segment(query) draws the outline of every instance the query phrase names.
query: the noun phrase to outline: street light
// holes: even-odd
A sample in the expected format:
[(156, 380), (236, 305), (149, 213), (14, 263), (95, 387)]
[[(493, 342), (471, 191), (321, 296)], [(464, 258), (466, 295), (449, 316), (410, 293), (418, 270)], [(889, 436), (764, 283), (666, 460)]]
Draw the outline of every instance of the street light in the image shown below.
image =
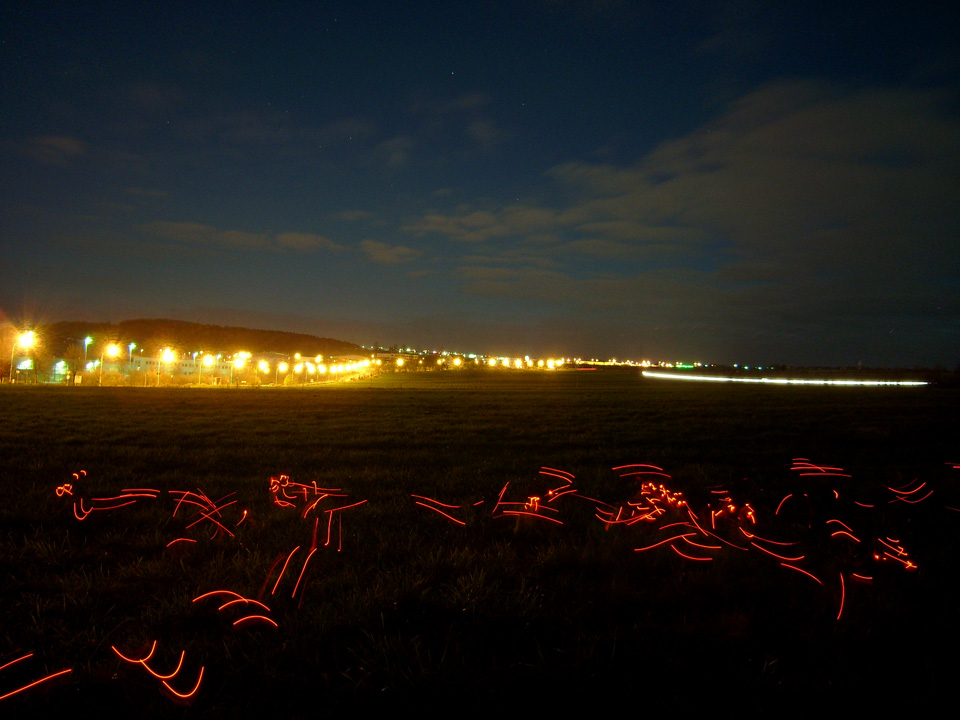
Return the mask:
[(31, 330), (20, 334), (14, 341), (11, 353), (10, 376), (10, 382), (13, 382), (14, 356), (18, 345), (28, 351), (36, 344), (36, 336), (35, 332)]
[(105, 353), (109, 357), (114, 359), (120, 355), (121, 349), (118, 345), (111, 343), (105, 350), (101, 352), (98, 379), (98, 386), (102, 386), (102, 381), (103, 359)]
[(203, 356), (201, 363), (198, 363), (199, 368), (198, 371), (198, 384), (201, 384), (201, 379), (203, 366), (212, 367), (215, 361), (215, 359), (211, 354), (207, 354)]
[(172, 363), (176, 358), (176, 354), (169, 348), (165, 348), (160, 354), (158, 363), (157, 382), (157, 386), (160, 386), (162, 363)]
[(132, 350), (136, 348), (137, 344), (133, 342), (131, 342), (128, 346), (128, 363), (132, 363)]
[(84, 367), (87, 363), (87, 350), (90, 343), (92, 343), (93, 339), (91, 336), (86, 336), (84, 339)]
[[(240, 353), (238, 357), (235, 358), (231, 365), (231, 376), (230, 381), (232, 385), (234, 376), (234, 369), (238, 370), (238, 371), (243, 369), (246, 362), (246, 358), (243, 353)], [(239, 377), (238, 380), (239, 383)]]

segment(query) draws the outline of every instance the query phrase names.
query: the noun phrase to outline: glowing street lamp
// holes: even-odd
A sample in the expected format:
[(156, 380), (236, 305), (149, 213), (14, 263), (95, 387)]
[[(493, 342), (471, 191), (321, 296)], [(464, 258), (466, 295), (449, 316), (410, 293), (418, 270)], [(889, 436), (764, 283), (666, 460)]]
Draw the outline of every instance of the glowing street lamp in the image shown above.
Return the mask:
[(105, 353), (109, 358), (114, 359), (118, 357), (121, 353), (121, 349), (117, 344), (110, 343), (105, 350), (101, 352), (98, 377), (98, 386), (102, 386), (103, 357)]
[(88, 346), (92, 343), (93, 339), (91, 336), (86, 336), (83, 343), (84, 345), (84, 367), (87, 363), (87, 352)]
[(215, 362), (215, 357), (209, 354), (205, 354), (202, 359), (201, 363), (199, 363), (198, 374), (198, 385), (201, 382), (202, 370), (204, 366), (208, 368), (212, 367)]
[(280, 371), (287, 372), (289, 367), (286, 362), (280, 362), (277, 366), (275, 373), (275, 385), (278, 384), (278, 376)]
[(133, 342), (131, 342), (128, 346), (128, 363), (132, 363), (132, 350), (136, 348), (137, 344)]
[(16, 350), (18, 345), (27, 351), (35, 345), (36, 341), (36, 336), (35, 332), (31, 330), (20, 334), (14, 341), (11, 353), (10, 376), (10, 381), (13, 382), (14, 358)]
[(176, 358), (176, 354), (169, 348), (165, 348), (160, 354), (158, 364), (157, 381), (157, 385), (159, 388), (161, 377), (161, 373), (162, 363), (171, 364)]
[(246, 358), (244, 354), (240, 352), (239, 356), (234, 359), (231, 365), (231, 376), (230, 380), (232, 385), (234, 379), (234, 368), (238, 371), (242, 370), (245, 366), (246, 362)]

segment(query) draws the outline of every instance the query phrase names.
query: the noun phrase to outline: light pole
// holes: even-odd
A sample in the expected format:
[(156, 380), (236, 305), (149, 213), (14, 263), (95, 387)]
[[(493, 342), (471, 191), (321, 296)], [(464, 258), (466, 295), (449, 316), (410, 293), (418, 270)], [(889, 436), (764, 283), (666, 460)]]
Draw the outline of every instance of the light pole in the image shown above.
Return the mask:
[[(234, 369), (238, 370), (242, 370), (245, 366), (246, 358), (241, 356), (235, 358), (231, 365), (231, 376), (230, 381), (232, 385), (234, 381)], [(237, 380), (239, 386), (239, 377)]]
[(105, 350), (101, 352), (99, 368), (98, 382), (98, 386), (102, 386), (102, 381), (103, 359), (105, 353), (109, 357), (114, 359), (120, 355), (121, 349), (118, 345), (110, 343)]
[(198, 373), (198, 384), (201, 384), (201, 379), (203, 366), (210, 367), (215, 363), (215, 359), (211, 354), (207, 354), (203, 356), (201, 363), (198, 363), (199, 368)]
[(36, 344), (36, 336), (35, 332), (31, 330), (22, 333), (14, 339), (11, 353), (10, 376), (10, 382), (13, 382), (14, 358), (17, 345), (19, 345), (27, 351)]
[(86, 336), (83, 343), (84, 345), (84, 366), (86, 369), (87, 359), (87, 350), (90, 343), (92, 343), (93, 339), (91, 336)]
[(169, 348), (165, 348), (160, 354), (158, 361), (157, 384), (158, 388), (160, 385), (162, 363), (172, 363), (176, 356), (175, 353)]
[(276, 369), (275, 374), (275, 385), (279, 384), (278, 383), (278, 375), (280, 371), (287, 372), (289, 367), (286, 362), (279, 362)]
[(128, 363), (132, 364), (132, 350), (136, 348), (137, 347), (136, 343), (132, 342), (128, 344)]

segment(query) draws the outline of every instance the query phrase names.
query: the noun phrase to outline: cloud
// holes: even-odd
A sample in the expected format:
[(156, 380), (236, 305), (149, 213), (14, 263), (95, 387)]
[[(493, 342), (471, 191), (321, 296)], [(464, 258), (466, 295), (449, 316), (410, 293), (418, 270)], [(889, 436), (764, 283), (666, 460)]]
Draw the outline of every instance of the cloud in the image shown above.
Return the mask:
[(302, 252), (321, 250), (336, 251), (344, 249), (342, 246), (334, 242), (323, 236), (309, 233), (293, 232), (285, 232), (274, 235), (274, 240), (279, 247), (295, 250)]
[(77, 138), (69, 136), (39, 136), (28, 139), (18, 145), (20, 152), (38, 162), (48, 165), (64, 166), (70, 163), (73, 159), (86, 154), (87, 150), (86, 144)]
[(716, 326), (769, 332), (781, 322), (814, 335), (853, 321), (852, 307), (878, 318), (923, 318), (955, 290), (960, 268), (960, 247), (951, 241), (960, 235), (960, 124), (946, 97), (931, 89), (869, 87), (854, 90), (816, 81), (790, 81), (763, 86), (733, 102), (716, 120), (689, 134), (660, 145), (631, 166), (569, 160), (545, 171), (541, 200), (499, 205), (459, 205), (448, 211), (431, 211), (408, 223), (404, 229), (414, 236), (438, 236), (473, 246), (459, 273), (465, 290), (472, 294), (578, 308), (623, 307), (631, 316), (638, 305), (691, 327), (709, 317)]
[(466, 130), (467, 135), (475, 142), (479, 145), (485, 148), (492, 148), (511, 138), (513, 134), (506, 130), (501, 128), (490, 120), (482, 120), (478, 119), (471, 122), (467, 125)]
[(441, 109), (445, 112), (452, 112), (473, 111), (478, 110), (489, 105), (492, 99), (489, 94), (480, 92), (473, 92), (464, 94), (444, 104)]
[(286, 232), (277, 234), (253, 233), (236, 230), (224, 230), (208, 225), (198, 223), (158, 221), (142, 225), (140, 229), (148, 234), (168, 240), (186, 244), (213, 246), (237, 250), (311, 252), (322, 250), (331, 251), (342, 250), (342, 246), (322, 236), (308, 233)]
[(393, 169), (398, 168), (406, 164), (415, 145), (415, 141), (410, 136), (398, 136), (380, 143), (374, 150), (374, 155), (380, 163), (387, 168)]
[(123, 188), (123, 192), (132, 196), (150, 199), (161, 199), (168, 196), (168, 192), (163, 190), (135, 187)]
[(404, 263), (412, 260), (421, 255), (421, 251), (401, 245), (392, 245), (372, 240), (363, 240), (360, 244), (361, 249), (367, 256), (373, 262), (386, 265)]
[(544, 175), (561, 201), (549, 205), (529, 203), (477, 208), (462, 204), (451, 213), (430, 212), (404, 227), (413, 235), (441, 235), (453, 240), (495, 246), (552, 237), (569, 249), (624, 257), (633, 249), (661, 248), (668, 254), (682, 248), (684, 257), (710, 259), (719, 264), (780, 262), (785, 274), (814, 269), (828, 263), (851, 269), (881, 251), (879, 266), (916, 256), (919, 244), (930, 252), (958, 229), (956, 164), (960, 161), (960, 123), (940, 109), (937, 93), (902, 89), (869, 89), (851, 92), (811, 81), (769, 85), (737, 101), (721, 118), (689, 135), (664, 144), (630, 167), (570, 161), (551, 168)]
[(375, 219), (375, 213), (368, 211), (353, 210), (351, 211), (345, 211), (338, 214), (337, 217), (341, 220), (349, 222), (364, 221), (369, 221)]
[(277, 111), (269, 112), (248, 110), (239, 112), (207, 115), (183, 121), (177, 126), (182, 135), (194, 142), (207, 143), (212, 141), (239, 146), (281, 146), (291, 153), (297, 152), (306, 146), (316, 149), (332, 145), (340, 145), (357, 140), (368, 138), (376, 133), (376, 125), (361, 118), (344, 118), (317, 126), (302, 124), (297, 117), (289, 113)]

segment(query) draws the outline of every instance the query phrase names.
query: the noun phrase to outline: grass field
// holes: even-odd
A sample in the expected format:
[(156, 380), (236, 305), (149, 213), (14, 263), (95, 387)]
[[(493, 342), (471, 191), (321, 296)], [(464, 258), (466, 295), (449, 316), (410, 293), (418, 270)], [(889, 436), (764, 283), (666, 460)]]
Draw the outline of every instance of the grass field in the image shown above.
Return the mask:
[[(4, 418), (0, 438), (0, 697), (58, 671), (71, 671), (0, 701), (0, 712), (71, 707), (82, 701), (111, 712), (200, 715), (303, 714), (407, 703), (444, 712), (470, 705), (544, 707), (584, 701), (608, 708), (620, 697), (636, 708), (689, 708), (736, 702), (756, 711), (839, 697), (880, 706), (948, 693), (959, 664), (940, 659), (960, 641), (960, 617), (953, 593), (960, 509), (958, 389), (750, 387), (691, 385), (641, 379), (635, 372), (400, 374), (320, 388), (208, 389), (0, 387)], [(667, 545), (636, 552), (663, 539), (674, 509), (635, 524), (601, 522), (597, 509), (629, 511), (643, 480), (657, 480), (669, 493), (681, 491), (702, 523), (723, 496), (754, 511), (756, 522), (727, 517), (702, 538), (713, 538), (686, 559)], [(778, 541), (816, 581), (752, 547), (739, 527)], [(576, 490), (542, 513), (529, 499), (565, 483), (543, 466), (573, 474)], [(870, 563), (878, 538), (894, 542), (909, 562)], [(844, 470), (850, 477), (790, 470), (797, 457)], [(843, 520), (858, 544), (825, 533), (830, 518)], [(669, 478), (610, 469), (631, 464), (658, 465)], [(850, 500), (873, 498), (873, 510), (856, 510)], [(526, 503), (533, 516), (503, 514)], [(271, 479), (283, 476), (285, 487), (271, 494)]]

